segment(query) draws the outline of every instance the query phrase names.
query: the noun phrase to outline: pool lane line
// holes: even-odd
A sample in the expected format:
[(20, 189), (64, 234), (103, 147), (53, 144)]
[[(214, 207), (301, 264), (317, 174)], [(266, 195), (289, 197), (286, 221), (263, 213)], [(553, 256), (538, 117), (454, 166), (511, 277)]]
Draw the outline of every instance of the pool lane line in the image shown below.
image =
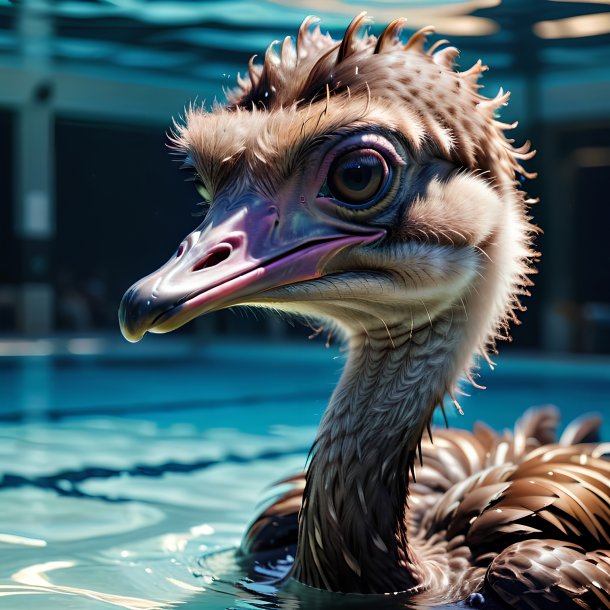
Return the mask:
[(293, 403), (311, 400), (323, 400), (328, 401), (332, 388), (327, 392), (305, 392), (285, 394), (265, 395), (247, 395), (239, 397), (221, 398), (210, 400), (202, 399), (174, 402), (152, 403), (132, 403), (128, 405), (101, 405), (84, 408), (53, 408), (36, 413), (35, 419), (27, 410), (16, 410), (0, 413), (0, 423), (19, 423), (31, 421), (57, 421), (72, 417), (80, 417), (106, 415), (127, 416), (134, 414), (164, 412), (176, 410), (202, 410), (241, 406), (259, 405), (268, 403), (287, 402)]
[(117, 503), (135, 501), (148, 501), (135, 498), (117, 497), (89, 494), (80, 490), (77, 484), (93, 479), (108, 479), (123, 476), (161, 477), (168, 473), (192, 473), (207, 469), (211, 467), (226, 464), (248, 464), (263, 460), (274, 460), (294, 456), (303, 455), (303, 468), (311, 445), (307, 444), (301, 447), (284, 450), (273, 450), (265, 451), (254, 456), (244, 456), (236, 454), (229, 454), (221, 459), (214, 459), (198, 460), (189, 464), (174, 462), (169, 462), (156, 466), (137, 465), (132, 468), (119, 470), (100, 467), (91, 467), (76, 471), (63, 471), (55, 475), (35, 477), (31, 478), (9, 473), (4, 474), (0, 480), (0, 493), (6, 489), (13, 489), (23, 487), (32, 487), (53, 491), (62, 496), (96, 499)]

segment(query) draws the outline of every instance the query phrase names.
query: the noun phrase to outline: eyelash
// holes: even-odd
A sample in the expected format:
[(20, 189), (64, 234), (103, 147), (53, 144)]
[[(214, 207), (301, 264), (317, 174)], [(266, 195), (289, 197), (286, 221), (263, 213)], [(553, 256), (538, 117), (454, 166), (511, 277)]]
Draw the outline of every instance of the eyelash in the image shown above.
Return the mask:
[(196, 218), (201, 217), (205, 217), (208, 213), (211, 206), (210, 202), (200, 202), (194, 205), (201, 209), (197, 209), (192, 211), (191, 215)]
[[(190, 213), (194, 217), (205, 217), (209, 211), (212, 201), (208, 189), (206, 189), (200, 177), (196, 171), (194, 171), (191, 176), (185, 179), (185, 182), (189, 182), (193, 183), (196, 191), (199, 196), (203, 199), (195, 204), (196, 209)], [(198, 184), (208, 193), (209, 199), (207, 198), (199, 191)], [(179, 169), (193, 169), (189, 166), (184, 166)]]

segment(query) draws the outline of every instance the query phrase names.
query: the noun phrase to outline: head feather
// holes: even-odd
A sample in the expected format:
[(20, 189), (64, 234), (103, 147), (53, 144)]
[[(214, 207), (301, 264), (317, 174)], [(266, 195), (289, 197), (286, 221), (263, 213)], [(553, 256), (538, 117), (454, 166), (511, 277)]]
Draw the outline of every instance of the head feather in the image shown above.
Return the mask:
[(257, 66), (252, 59), (249, 65), (249, 79), (239, 79), (237, 88), (228, 94), (229, 109), (251, 110), (257, 108), (268, 112), (293, 106), (298, 107), (322, 102), (329, 96), (366, 97), (388, 103), (397, 117), (408, 108), (426, 128), (428, 144), (444, 157), (467, 168), (489, 171), (492, 182), (497, 185), (512, 183), (517, 173), (530, 177), (519, 162), (533, 155), (527, 142), (522, 148), (514, 148), (503, 132), (516, 126), (496, 121), (496, 114), (507, 102), (509, 94), (502, 91), (491, 99), (479, 94), (481, 74), (488, 69), (480, 60), (467, 70), (460, 72), (454, 69), (458, 51), (441, 40), (426, 50), (427, 38), (435, 30), (430, 26), (419, 29), (403, 44), (400, 37), (407, 20), (398, 19), (389, 24), (379, 37), (363, 32), (370, 20), (363, 11), (352, 20), (341, 41), (335, 41), (327, 34), (322, 34), (315, 17), (306, 17), (299, 30), (295, 45), (289, 37), (283, 41), (280, 54), (276, 52), (277, 40), (269, 45), (262, 66)]

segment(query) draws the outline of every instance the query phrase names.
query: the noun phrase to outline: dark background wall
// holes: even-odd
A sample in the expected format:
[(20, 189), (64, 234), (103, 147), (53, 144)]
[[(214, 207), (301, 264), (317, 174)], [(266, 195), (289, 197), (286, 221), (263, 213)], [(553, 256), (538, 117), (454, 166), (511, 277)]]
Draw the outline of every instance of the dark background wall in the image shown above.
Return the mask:
[(13, 161), (12, 157), (13, 143), (13, 116), (10, 111), (0, 110), (0, 331), (15, 328), (16, 320), (14, 302), (14, 289), (17, 279), (15, 244), (13, 229)]
[(13, 166), (12, 159), (13, 137), (13, 115), (10, 111), (0, 110), (0, 230), (0, 268), (0, 283), (15, 281), (14, 265), (8, 264), (11, 259), (11, 255), (13, 215), (13, 208), (11, 204), (13, 196)]
[[(296, 31), (304, 10), (261, 1), (257, 15), (224, 18), (215, 3), (194, 3), (180, 18), (152, 19), (144, 2), (124, 3), (118, 12), (102, 2), (88, 2), (87, 17), (71, 3), (43, 1), (38, 10), (28, 10), (29, 3), (0, 8), (0, 33), (5, 41), (0, 49), (0, 211), (0, 333), (15, 335), (25, 332), (19, 315), (30, 298), (29, 316), (36, 318), (38, 301), (54, 311), (46, 332), (118, 334), (116, 314), (121, 295), (132, 282), (163, 263), (186, 235), (200, 223), (193, 215), (198, 197), (169, 154), (164, 133), (190, 100), (212, 100), (234, 84), (237, 70), (243, 71), (252, 52), (262, 53), (269, 41)], [(513, 135), (518, 144), (530, 138), (539, 152), (526, 166), (540, 177), (523, 185), (529, 194), (541, 200), (532, 210), (535, 223), (545, 232), (535, 242), (542, 253), (532, 297), (523, 299), (522, 325), (512, 329), (515, 348), (610, 353), (610, 69), (610, 32), (606, 26), (608, 9), (600, 4), (507, 1), (442, 21), (436, 39), (448, 37), (461, 49), (459, 64), (463, 70), (482, 57), (492, 68), (483, 78), (485, 96), (493, 96), (501, 86), (514, 92), (508, 108), (502, 110), (502, 121), (521, 121)], [(17, 181), (18, 169), (33, 173), (45, 165), (51, 178), (32, 189), (49, 189), (53, 220), (50, 234), (23, 238), (14, 232), (16, 209), (22, 209), (27, 194)], [(310, 332), (266, 319), (254, 323), (242, 312), (222, 312), (187, 326), (182, 333), (261, 334), (287, 337)], [(30, 159), (37, 150), (37, 129), (16, 129), (28, 120), (28, 107), (34, 124), (49, 118), (51, 151), (47, 158)], [(354, 10), (346, 3), (344, 15), (327, 15), (312, 4), (334, 37), (340, 37)], [(436, 22), (437, 13), (426, 17), (421, 7), (414, 12), (409, 28)], [(38, 276), (23, 270), (42, 255), (50, 269)], [(375, 33), (390, 19), (390, 10), (379, 2)], [(52, 294), (28, 293), (21, 288), (28, 283), (45, 284)]]
[(122, 124), (95, 123), (58, 118), (55, 131), (57, 169), (56, 174), (57, 224), (55, 247), (56, 278), (58, 295), (58, 326), (64, 329), (74, 328), (80, 322), (73, 320), (65, 301), (70, 299), (73, 307), (79, 295), (91, 310), (80, 323), (82, 329), (90, 327), (107, 328), (116, 325), (116, 314), (121, 296), (134, 280), (150, 272), (167, 260), (185, 235), (200, 223), (192, 216), (197, 198), (195, 191), (168, 153), (163, 129)]

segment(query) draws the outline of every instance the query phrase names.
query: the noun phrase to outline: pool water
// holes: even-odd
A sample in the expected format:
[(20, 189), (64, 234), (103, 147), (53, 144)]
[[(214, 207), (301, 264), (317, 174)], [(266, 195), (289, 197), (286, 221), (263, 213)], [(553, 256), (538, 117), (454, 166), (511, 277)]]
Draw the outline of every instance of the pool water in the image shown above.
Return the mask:
[[(395, 598), (360, 599), (315, 591), (293, 582), (281, 588), (240, 583), (245, 573), (230, 550), (238, 545), (244, 529), (273, 481), (302, 469), (319, 420), (343, 364), (343, 354), (317, 343), (274, 346), (258, 344), (208, 345), (202, 350), (163, 348), (150, 355), (143, 346), (102, 354), (83, 348), (78, 359), (69, 353), (88, 346), (80, 343), (64, 353), (44, 347), (18, 358), (0, 358), (0, 609), (88, 610), (117, 608), (151, 610), (176, 607), (214, 610), (228, 608), (398, 608), (406, 605)], [(499, 429), (507, 427), (530, 405), (556, 404), (565, 422), (590, 410), (606, 414), (602, 436), (610, 440), (610, 367), (607, 360), (553, 360), (528, 357), (502, 357), (495, 372), (483, 372), (482, 382), (490, 388), (462, 398), (463, 418), (449, 408), (450, 425), (469, 428), (479, 418)], [(261, 570), (261, 579), (272, 581), (275, 575)]]

